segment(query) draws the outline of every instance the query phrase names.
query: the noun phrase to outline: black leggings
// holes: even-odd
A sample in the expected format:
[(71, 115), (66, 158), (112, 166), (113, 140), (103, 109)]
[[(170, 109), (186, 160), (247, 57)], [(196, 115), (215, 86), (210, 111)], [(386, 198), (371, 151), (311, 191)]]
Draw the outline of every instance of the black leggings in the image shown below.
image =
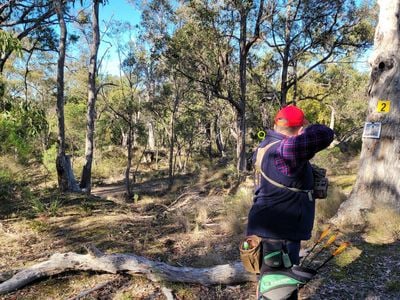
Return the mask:
[(263, 257), (269, 252), (270, 252), (282, 249), (286, 252), (287, 252), (293, 265), (298, 265), (300, 262), (299, 251), (300, 253), (300, 247), (301, 241), (282, 240), (278, 239), (271, 239), (267, 238), (269, 239), (262, 239), (263, 247)]
[[(295, 265), (299, 265), (300, 261), (299, 253), (300, 251), (300, 246), (301, 242), (299, 241), (284, 240), (270, 239), (263, 239), (262, 241), (263, 257), (269, 253), (283, 249), (288, 254), (292, 264)], [(298, 293), (296, 289), (287, 300), (298, 300)], [(266, 272), (270, 269), (265, 265), (263, 261), (261, 268), (261, 275)]]

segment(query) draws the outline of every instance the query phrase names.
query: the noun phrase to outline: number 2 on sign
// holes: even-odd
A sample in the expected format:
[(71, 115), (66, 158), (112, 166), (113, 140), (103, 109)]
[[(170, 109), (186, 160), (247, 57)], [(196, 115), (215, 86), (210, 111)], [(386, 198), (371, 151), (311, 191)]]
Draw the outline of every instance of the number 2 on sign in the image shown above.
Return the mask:
[(389, 100), (378, 100), (377, 108), (377, 112), (384, 113), (388, 113), (390, 110), (390, 105), (391, 101)]

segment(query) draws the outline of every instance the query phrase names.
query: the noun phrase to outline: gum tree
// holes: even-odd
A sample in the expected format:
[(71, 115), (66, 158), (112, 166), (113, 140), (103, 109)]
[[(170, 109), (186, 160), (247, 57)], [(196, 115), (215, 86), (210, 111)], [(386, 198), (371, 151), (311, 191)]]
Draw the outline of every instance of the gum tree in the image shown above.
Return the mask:
[[(24, 1), (16, 1), (11, 0), (7, 1), (1, 1), (0, 6), (0, 29), (6, 31), (15, 39), (21, 41), (29, 37), (44, 41), (49, 41), (48, 34), (50, 34), (49, 27), (57, 23), (55, 19), (54, 20), (55, 12), (53, 3), (54, 1), (30, 0)], [(0, 53), (0, 74), (3, 73), (5, 65), (8, 60), (15, 49), (15, 47), (8, 47)], [(38, 50), (34, 47), (31, 49), (23, 49), (26, 51)]]
[(94, 147), (94, 137), (96, 113), (95, 109), (98, 91), (98, 87), (96, 83), (98, 63), (97, 59), (100, 42), (99, 15), (99, 5), (104, 1), (97, 0), (93, 0), (91, 6), (91, 30), (90, 59), (88, 71), (88, 89), (87, 112), (87, 122), (85, 148), (85, 163), (82, 170), (82, 174), (80, 182), (80, 188), (90, 195), (91, 190), (91, 176)]
[[(381, 122), (381, 133), (378, 139), (364, 138), (363, 143), (357, 180), (349, 199), (342, 204), (337, 215), (332, 221), (337, 224), (344, 224), (363, 225), (368, 212), (382, 206), (400, 212), (400, 183), (399, 179), (400, 169), (400, 103), (400, 58), (399, 54), (400, 36), (400, 0), (390, 1), (381, 0), (377, 2), (380, 8), (379, 19), (375, 34), (374, 50), (370, 60), (371, 70), (368, 92), (369, 97), (367, 122)], [(391, 102), (382, 102), (384, 100)]]
[(66, 52), (67, 26), (65, 19), (65, 6), (62, 0), (56, 0), (54, 3), (58, 19), (60, 32), (58, 52), (57, 71), (57, 113), (58, 135), (58, 144), (56, 162), (56, 167), (57, 171), (59, 188), (61, 192), (72, 191), (76, 192), (80, 190), (76, 182), (71, 165), (70, 157), (66, 153), (65, 125), (64, 110), (64, 71)]
[(236, 142), (237, 171), (244, 171), (246, 167), (246, 113), (248, 69), (248, 63), (251, 52), (261, 38), (261, 27), (268, 15), (268, 10), (264, 1), (224, 1), (216, 2), (204, 0), (205, 1), (188, 1), (187, 10), (191, 12), (182, 22), (186, 23), (174, 35), (168, 53), (169, 58), (176, 61), (176, 67), (178, 71), (189, 79), (200, 84), (202, 88), (211, 92), (213, 97), (224, 100), (232, 106), (236, 113), (236, 122), (234, 131)]
[(272, 12), (267, 24), (265, 31), (267, 45), (276, 51), (276, 56), (281, 68), (280, 84), (280, 102), (282, 106), (287, 104), (289, 91), (293, 91), (293, 101), (297, 101), (297, 83), (304, 78), (313, 70), (322, 64), (334, 61), (347, 56), (355, 50), (361, 50), (369, 45), (372, 38), (373, 30), (370, 23), (370, 8), (366, 5), (359, 7), (351, 0), (334, 0), (330, 1), (310, 0), (275, 0), (271, 1)]

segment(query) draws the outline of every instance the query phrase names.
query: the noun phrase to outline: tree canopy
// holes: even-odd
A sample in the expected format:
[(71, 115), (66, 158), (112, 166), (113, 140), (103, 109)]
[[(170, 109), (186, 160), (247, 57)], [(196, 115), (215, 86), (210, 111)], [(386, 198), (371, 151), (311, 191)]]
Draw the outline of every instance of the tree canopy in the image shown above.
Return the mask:
[[(153, 0), (149, 1), (131, 1), (131, 9), (141, 12), (141, 22), (135, 25), (121, 22), (117, 19), (101, 21), (98, 39), (101, 51), (95, 60), (99, 67), (88, 73), (94, 61), (89, 64), (91, 46), (95, 31), (93, 26), (92, 1), (66, 1), (62, 11), (68, 32), (66, 37), (63, 96), (59, 100), (59, 107), (65, 107), (65, 151), (82, 157), (85, 148), (83, 140), (85, 125), (81, 122), (87, 96), (89, 81), (95, 97), (100, 97), (89, 113), (98, 121), (99, 131), (91, 125), (94, 136), (93, 143), (99, 145), (99, 149), (111, 146), (126, 146), (127, 141), (131, 140), (132, 159), (141, 154), (139, 148), (163, 149), (168, 154), (171, 179), (176, 172), (196, 165), (196, 159), (201, 157), (230, 159), (242, 173), (252, 149), (259, 140), (257, 133), (272, 127), (271, 118), (282, 105), (292, 102), (306, 109), (310, 121), (334, 124), (338, 142), (342, 145), (360, 141), (352, 138), (352, 133), (362, 125), (364, 110), (366, 74), (355, 63), (371, 44), (374, 25), (374, 11), (371, 3), (346, 0), (328, 1), (213, 1), (203, 0), (176, 2)], [(55, 63), (60, 53), (60, 14), (56, 15), (56, 7), (48, 1), (8, 1), (0, 6), (1, 20), (0, 41), (3, 113), (13, 113), (18, 102), (35, 103), (45, 114), (49, 126), (41, 126), (45, 152), (56, 144), (55, 117), (56, 73)], [(118, 65), (120, 72), (110, 75), (104, 67), (111, 58)], [(101, 2), (101, 12), (107, 10), (109, 3)], [(117, 49), (114, 55), (111, 49)], [(19, 53), (19, 57), (10, 54)]]

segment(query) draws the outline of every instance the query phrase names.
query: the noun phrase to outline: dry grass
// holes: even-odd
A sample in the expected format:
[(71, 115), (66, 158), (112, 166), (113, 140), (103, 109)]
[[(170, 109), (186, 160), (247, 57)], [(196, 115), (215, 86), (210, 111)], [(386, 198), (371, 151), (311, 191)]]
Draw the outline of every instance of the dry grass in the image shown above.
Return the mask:
[(221, 225), (224, 231), (229, 234), (241, 234), (245, 232), (245, 226), (248, 214), (253, 201), (253, 189), (249, 185), (249, 181), (240, 187), (237, 191), (235, 195), (226, 197), (225, 206), (225, 216), (223, 221)]
[(348, 175), (343, 175), (333, 176), (329, 176), (329, 180), (332, 184), (333, 185), (339, 188), (341, 192), (347, 195), (350, 193), (355, 182), (357, 177), (357, 174), (352, 174)]
[[(141, 183), (140, 197), (137, 203), (113, 202), (97, 198), (91, 199), (64, 199), (56, 217), (41, 215), (29, 220), (19, 219), (0, 223), (0, 269), (9, 270), (23, 267), (45, 259), (55, 252), (64, 252), (69, 251), (82, 252), (84, 243), (94, 243), (98, 248), (107, 253), (122, 252), (133, 253), (178, 266), (206, 267), (238, 260), (238, 246), (245, 231), (245, 225), (253, 196), (253, 186), (251, 180), (244, 182), (236, 189), (232, 188), (236, 179), (236, 173), (231, 167), (215, 171), (211, 165), (198, 176), (188, 176), (190, 180), (180, 182), (178, 179), (173, 190), (167, 194), (146, 194), (142, 192), (159, 187), (162, 182), (153, 178), (152, 185)], [(112, 281), (104, 290), (86, 297), (89, 299), (165, 299), (160, 288), (165, 286), (181, 299), (199, 299), (199, 294), (205, 299), (254, 299), (255, 284), (227, 286), (204, 287), (195, 285), (166, 283), (153, 283), (142, 277), (125, 277), (121, 279), (121, 275), (101, 275), (82, 272), (58, 276), (32, 285), (3, 299), (66, 299), (107, 281)], [(348, 176), (339, 176), (330, 181), (337, 186), (330, 190), (328, 199), (317, 202), (321, 225), (333, 213), (344, 198), (343, 188), (349, 188), (354, 177)], [(336, 268), (346, 268), (359, 264), (363, 254), (357, 245), (338, 257)], [(166, 207), (177, 199), (177, 204), (185, 204), (172, 211), (166, 211)], [(388, 283), (388, 288), (395, 290), (398, 286)], [(379, 218), (393, 218), (387, 215)], [(343, 272), (343, 277), (347, 276), (347, 272)], [(396, 226), (391, 230), (396, 233)]]
[(341, 203), (346, 200), (346, 197), (338, 187), (334, 185), (330, 185), (328, 192), (328, 197), (325, 199), (316, 199), (316, 219), (318, 224), (324, 223), (328, 220), (335, 215)]
[(190, 216), (183, 214), (178, 212), (178, 213), (173, 215), (170, 219), (172, 222), (173, 223), (177, 224), (180, 229), (184, 232), (186, 233), (190, 233), (192, 228), (191, 223), (192, 223), (191, 220)]
[(353, 186), (355, 182), (356, 178), (355, 173), (350, 175), (346, 175), (334, 176), (335, 175), (328, 176), (329, 182), (328, 195), (326, 199), (317, 199), (316, 204), (316, 212), (315, 225), (314, 227), (317, 231), (324, 227), (327, 221), (333, 217), (336, 213), (341, 204), (345, 201)]
[(371, 212), (367, 216), (368, 227), (364, 238), (367, 242), (380, 244), (381, 243), (391, 243), (397, 240), (400, 240), (400, 214), (392, 209), (384, 206), (378, 206)]
[(17, 160), (11, 156), (7, 155), (5, 156), (0, 156), (0, 165), (2, 166), (2, 170), (3, 172), (6, 171), (10, 174), (13, 174), (13, 176), (19, 176), (17, 177), (21, 178), (21, 176), (24, 172), (24, 167), (15, 161)]
[(339, 267), (343, 268), (355, 262), (361, 256), (363, 251), (360, 249), (356, 247), (351, 247), (348, 249), (346, 249), (346, 251), (336, 257), (335, 258), (335, 262)]
[(207, 207), (201, 206), (197, 209), (195, 221), (197, 226), (203, 226), (208, 223), (210, 219), (209, 218), (209, 212)]

